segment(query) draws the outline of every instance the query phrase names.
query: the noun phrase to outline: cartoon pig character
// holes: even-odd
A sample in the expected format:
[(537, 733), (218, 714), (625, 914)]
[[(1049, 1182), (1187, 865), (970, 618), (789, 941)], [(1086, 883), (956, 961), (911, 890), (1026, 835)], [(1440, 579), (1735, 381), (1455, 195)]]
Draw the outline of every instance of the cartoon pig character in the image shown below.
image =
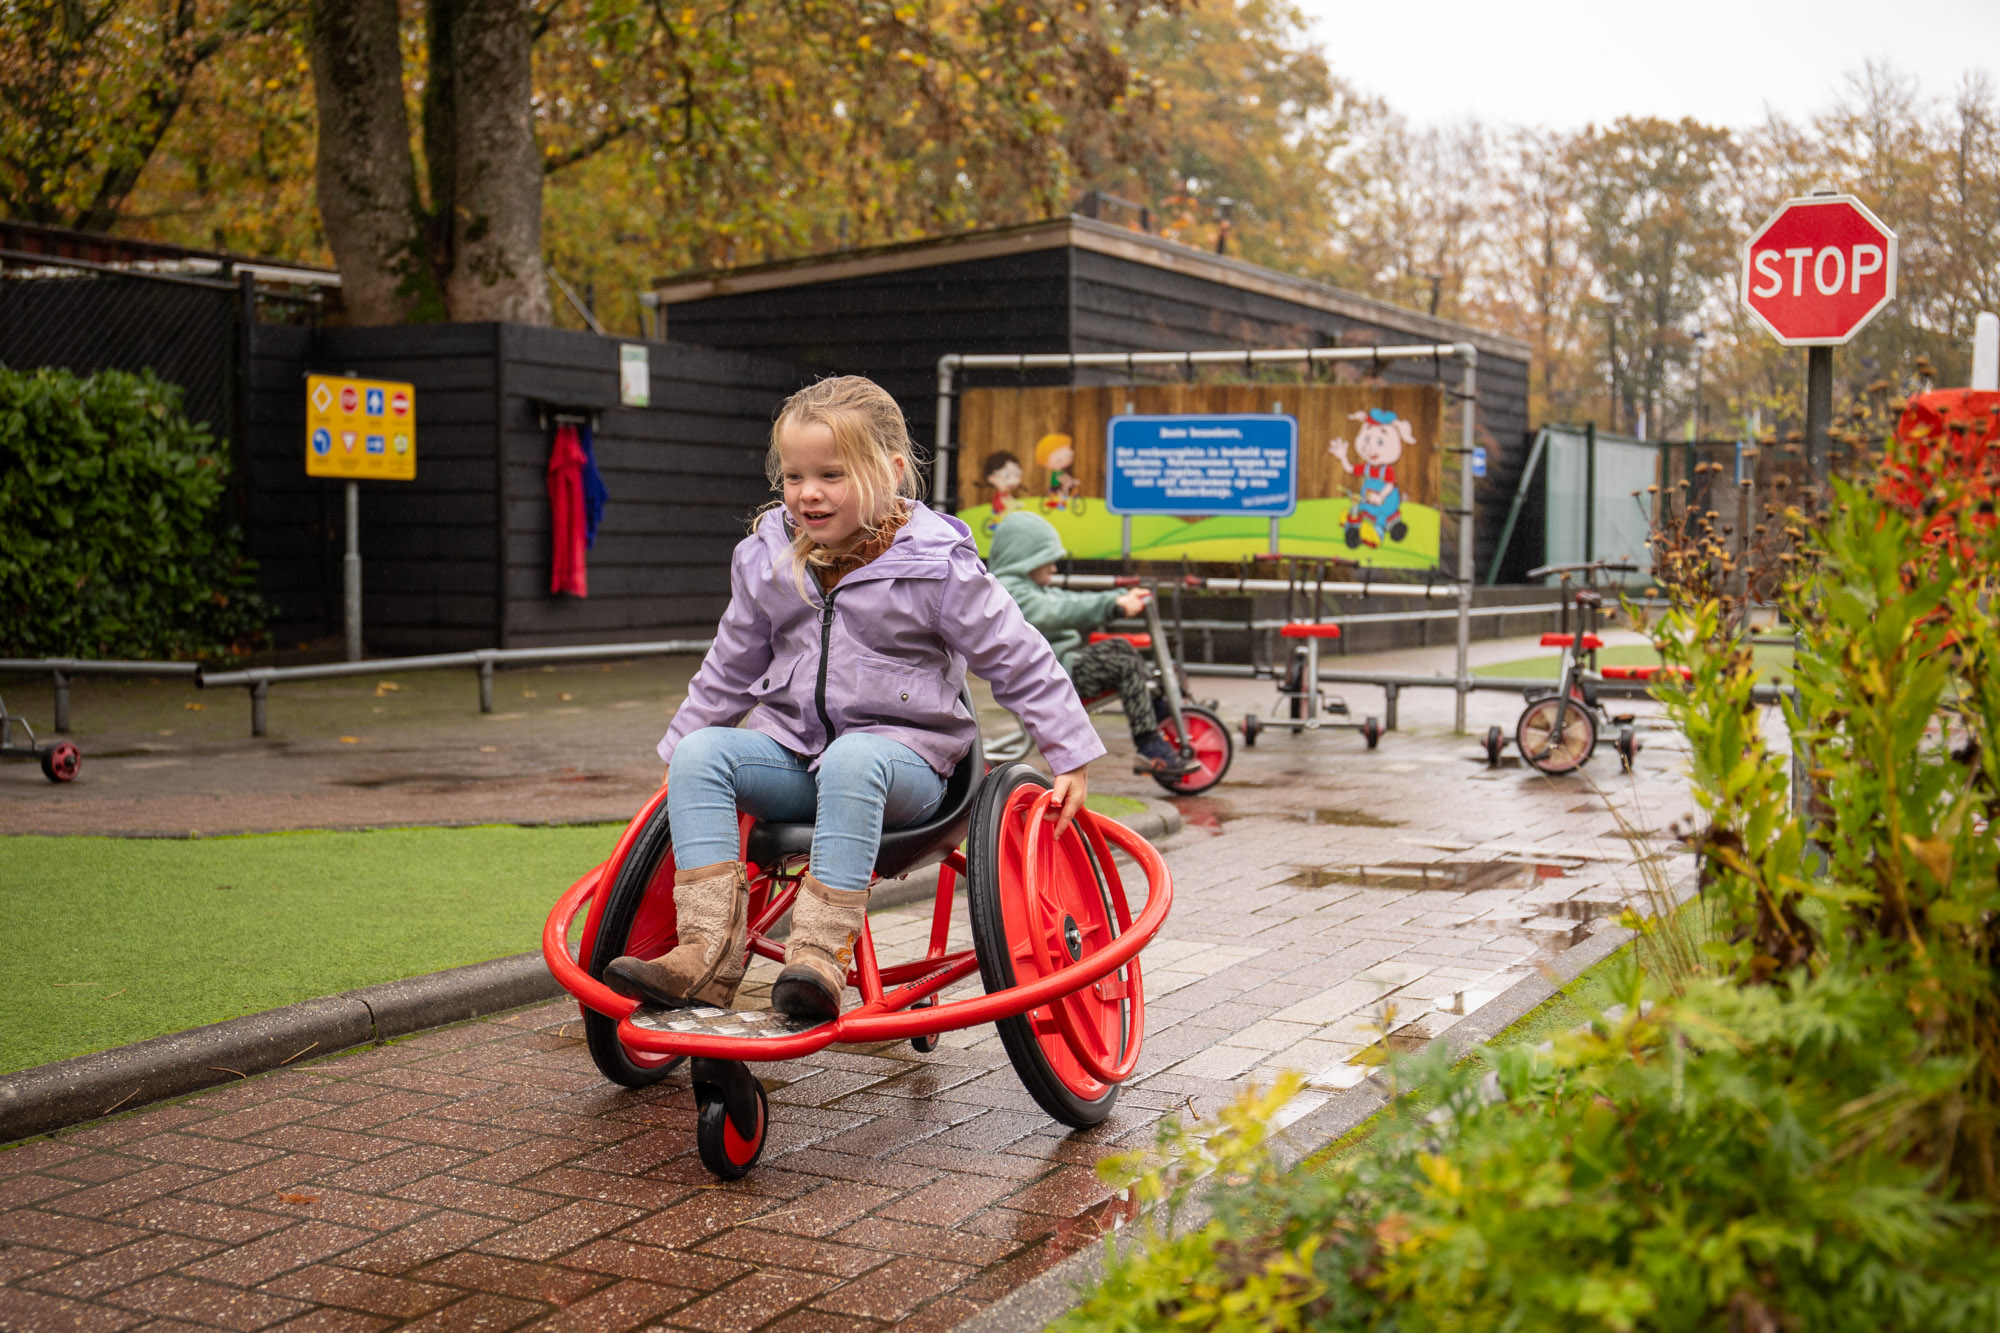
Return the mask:
[(1350, 418), (1362, 423), (1351, 442), (1355, 458), (1349, 459), (1349, 441), (1343, 438), (1330, 440), (1329, 449), (1361, 482), (1361, 496), (1350, 505), (1345, 524), (1345, 543), (1350, 549), (1363, 545), (1362, 518), (1371, 520), (1375, 529), (1394, 543), (1407, 536), (1407, 526), (1401, 519), (1402, 498), (1393, 465), (1401, 459), (1405, 446), (1415, 444), (1412, 424), (1388, 409), (1371, 409), (1350, 414)]

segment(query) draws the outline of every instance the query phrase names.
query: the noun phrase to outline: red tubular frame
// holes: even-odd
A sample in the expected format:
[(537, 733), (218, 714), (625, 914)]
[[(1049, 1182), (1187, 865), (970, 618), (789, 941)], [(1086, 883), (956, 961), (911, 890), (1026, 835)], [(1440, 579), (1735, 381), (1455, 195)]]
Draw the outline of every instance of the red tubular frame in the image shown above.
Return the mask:
[[(1172, 902), (1172, 878), (1156, 850), (1135, 832), (1086, 810), (1075, 821), (1103, 867), (1121, 933), (1109, 947), (1033, 981), (990, 994), (913, 1010), (909, 1007), (973, 973), (979, 964), (971, 949), (946, 954), (952, 890), (965, 869), (963, 854), (954, 850), (940, 868), (930, 947), (925, 958), (880, 969), (867, 926), (857, 944), (855, 981), (864, 1002), (832, 1022), (791, 1036), (756, 1040), (654, 1031), (635, 1027), (628, 1021), (639, 1005), (593, 979), (567, 951), (568, 933), (578, 914), (588, 908), (586, 940), (592, 937), (604, 904), (598, 890), (612, 878), (645, 821), (665, 795), (662, 788), (632, 822), (608, 861), (581, 876), (557, 901), (545, 922), (541, 949), (550, 972), (582, 1005), (619, 1020), (619, 1039), (631, 1048), (659, 1055), (705, 1056), (746, 1061), (795, 1059), (831, 1044), (897, 1040), (989, 1023), (1049, 1005), (1122, 969), (1128, 970), (1132, 1013), (1130, 1033), (1117, 1065), (1105, 1066), (1072, 1034), (1061, 1004), (1054, 1004), (1057, 1021), (1081, 1061), (1106, 1082), (1122, 1082), (1136, 1062), (1143, 1026), (1143, 997), (1136, 958), (1164, 921)], [(1132, 856), (1147, 877), (1149, 897), (1135, 920), (1106, 843)], [(1046, 794), (1033, 807), (1029, 847), (1038, 847)], [(756, 933), (752, 945), (767, 956), (782, 957), (779, 947)], [(766, 928), (778, 913), (768, 909), (761, 924)], [(790, 900), (778, 894), (772, 905)]]

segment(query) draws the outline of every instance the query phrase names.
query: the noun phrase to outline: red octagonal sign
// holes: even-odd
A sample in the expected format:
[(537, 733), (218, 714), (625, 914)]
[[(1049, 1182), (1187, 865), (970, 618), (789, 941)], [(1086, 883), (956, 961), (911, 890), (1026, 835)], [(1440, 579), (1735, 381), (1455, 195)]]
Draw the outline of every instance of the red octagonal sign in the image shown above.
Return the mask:
[(1896, 295), (1897, 237), (1858, 200), (1839, 194), (1790, 199), (1754, 234), (1745, 249), (1741, 297), (1750, 310), (1779, 341), (1787, 345), (1833, 345), (1846, 342)]

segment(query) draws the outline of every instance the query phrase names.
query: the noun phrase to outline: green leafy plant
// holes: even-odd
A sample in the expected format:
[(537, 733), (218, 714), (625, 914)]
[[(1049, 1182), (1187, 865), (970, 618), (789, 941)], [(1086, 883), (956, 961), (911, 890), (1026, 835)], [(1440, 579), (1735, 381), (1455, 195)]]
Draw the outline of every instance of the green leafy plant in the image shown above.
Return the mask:
[(262, 635), (264, 611), (236, 528), (226, 520), (228, 462), (207, 431), (184, 416), (180, 388), (145, 372), (102, 371), (86, 379), (59, 368), (20, 372), (0, 366), (0, 650), (10, 655), (125, 658), (206, 656), (242, 653)]

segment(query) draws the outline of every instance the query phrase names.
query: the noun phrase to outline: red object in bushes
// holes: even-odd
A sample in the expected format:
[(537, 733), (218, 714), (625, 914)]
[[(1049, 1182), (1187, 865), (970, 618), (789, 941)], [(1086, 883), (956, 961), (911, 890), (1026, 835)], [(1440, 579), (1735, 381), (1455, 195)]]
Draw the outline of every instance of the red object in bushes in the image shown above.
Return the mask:
[(547, 489), (550, 507), (551, 551), (551, 594), (566, 594), (581, 598), (588, 597), (586, 555), (588, 529), (582, 477), (586, 461), (575, 425), (563, 424), (556, 431), (547, 470)]
[(1878, 475), (1878, 491), (1882, 498), (1904, 510), (1917, 522), (1926, 544), (1945, 548), (1951, 556), (1962, 559), (1974, 554), (1955, 537), (1962, 519), (1971, 528), (1983, 531), (1994, 527), (1996, 496), (2000, 496), (2000, 391), (1957, 389), (1936, 391), (1912, 397), (1896, 427), (1894, 439)]

